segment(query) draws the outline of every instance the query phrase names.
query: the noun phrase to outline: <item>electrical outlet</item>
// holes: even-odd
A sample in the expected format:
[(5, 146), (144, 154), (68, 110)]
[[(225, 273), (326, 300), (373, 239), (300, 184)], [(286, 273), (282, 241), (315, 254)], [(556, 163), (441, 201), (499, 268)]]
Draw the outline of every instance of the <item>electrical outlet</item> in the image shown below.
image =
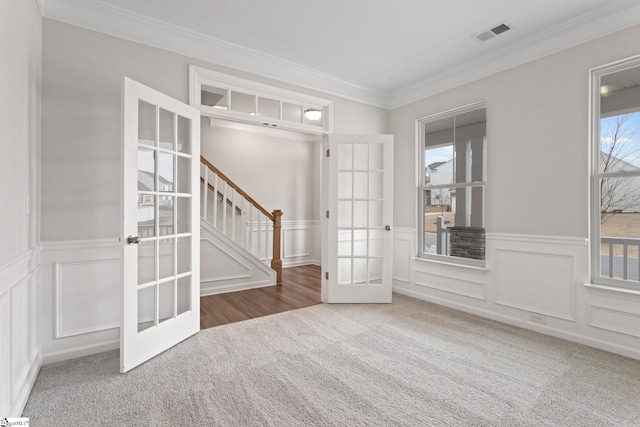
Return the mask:
[(546, 324), (546, 316), (542, 314), (530, 312), (529, 315), (530, 321), (542, 324)]

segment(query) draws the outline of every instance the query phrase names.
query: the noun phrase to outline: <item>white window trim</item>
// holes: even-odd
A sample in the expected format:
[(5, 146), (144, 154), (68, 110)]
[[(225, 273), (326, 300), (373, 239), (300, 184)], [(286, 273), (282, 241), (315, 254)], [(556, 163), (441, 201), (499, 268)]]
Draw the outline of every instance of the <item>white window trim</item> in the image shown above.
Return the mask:
[[(415, 252), (416, 250), (416, 259), (429, 262), (433, 262), (444, 265), (459, 266), (463, 266), (481, 269), (486, 269), (487, 264), (486, 259), (486, 239), (487, 231), (485, 226), (485, 260), (479, 260), (435, 254), (427, 254), (423, 252), (424, 226), (423, 201), (425, 188), (424, 179), (424, 155), (425, 123), (431, 121), (483, 108), (487, 108), (486, 101), (480, 101), (416, 119), (415, 125), (416, 135), (415, 144), (417, 163), (415, 181), (416, 185), (415, 228), (417, 234)], [(485, 215), (485, 223), (486, 225), (486, 194), (487, 180), (485, 176), (485, 181), (455, 184), (447, 184), (447, 188), (468, 187), (483, 186), (485, 191), (484, 205)], [(429, 188), (436, 188), (433, 185)]]
[(636, 172), (619, 171), (619, 172), (600, 173), (599, 169), (600, 151), (600, 118), (601, 114), (600, 101), (601, 95), (600, 91), (601, 79), (603, 75), (610, 74), (627, 69), (640, 66), (640, 54), (590, 69), (590, 84), (589, 103), (590, 119), (589, 132), (590, 152), (589, 167), (590, 198), (589, 202), (590, 208), (590, 230), (591, 234), (590, 243), (590, 282), (587, 286), (593, 285), (594, 288), (629, 290), (632, 294), (640, 290), (640, 282), (635, 283), (618, 279), (614, 279), (600, 276), (601, 252), (600, 215), (600, 208), (599, 179), (605, 177), (625, 177), (640, 176), (640, 171)]

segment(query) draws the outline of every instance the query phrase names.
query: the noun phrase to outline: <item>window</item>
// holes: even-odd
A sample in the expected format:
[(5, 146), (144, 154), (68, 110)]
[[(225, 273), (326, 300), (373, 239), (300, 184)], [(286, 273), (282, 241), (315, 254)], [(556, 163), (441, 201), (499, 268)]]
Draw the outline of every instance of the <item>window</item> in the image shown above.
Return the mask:
[(592, 70), (592, 122), (591, 126), (592, 152), (592, 205), (591, 212), (592, 234), (592, 279), (593, 283), (640, 289), (640, 73), (640, 58), (634, 58)]
[(419, 164), (420, 176), (419, 195), (419, 227), (421, 254), (424, 258), (454, 259), (463, 263), (484, 265), (485, 255), (485, 228), (486, 122), (486, 109), (483, 103), (469, 106), (417, 120), (418, 131), (421, 154)]

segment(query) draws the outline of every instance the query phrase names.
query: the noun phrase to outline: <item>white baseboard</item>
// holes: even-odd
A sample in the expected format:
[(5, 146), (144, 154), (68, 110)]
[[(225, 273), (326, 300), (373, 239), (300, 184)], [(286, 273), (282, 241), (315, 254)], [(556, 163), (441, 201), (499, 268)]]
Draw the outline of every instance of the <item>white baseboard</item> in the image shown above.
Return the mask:
[(39, 352), (30, 368), (29, 372), (18, 393), (14, 403), (14, 407), (10, 409), (10, 416), (19, 417), (21, 416), (25, 407), (38, 375), (43, 363), (42, 357)]
[(211, 288), (207, 289), (206, 287), (201, 284), (201, 290), (200, 295), (201, 297), (221, 294), (252, 289), (262, 288), (266, 287), (275, 286), (275, 283), (270, 283), (258, 282), (256, 283), (247, 283), (228, 285)]
[(117, 340), (112, 340), (88, 345), (80, 346), (50, 353), (44, 354), (42, 360), (42, 364), (45, 365), (86, 356), (120, 348), (120, 339)]

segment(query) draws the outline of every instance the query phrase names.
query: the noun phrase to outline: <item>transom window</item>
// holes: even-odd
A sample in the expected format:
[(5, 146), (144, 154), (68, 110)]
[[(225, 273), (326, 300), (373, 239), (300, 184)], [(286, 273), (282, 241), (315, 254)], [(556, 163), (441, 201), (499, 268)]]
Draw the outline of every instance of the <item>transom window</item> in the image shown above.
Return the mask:
[(640, 289), (640, 101), (640, 56), (592, 70), (592, 182), (592, 219), (592, 279), (593, 283)]
[(486, 160), (486, 109), (484, 103), (480, 103), (417, 120), (420, 141), (421, 153), (419, 164), (419, 237), (422, 257), (445, 257), (472, 264), (484, 264), (485, 254), (485, 214)]

